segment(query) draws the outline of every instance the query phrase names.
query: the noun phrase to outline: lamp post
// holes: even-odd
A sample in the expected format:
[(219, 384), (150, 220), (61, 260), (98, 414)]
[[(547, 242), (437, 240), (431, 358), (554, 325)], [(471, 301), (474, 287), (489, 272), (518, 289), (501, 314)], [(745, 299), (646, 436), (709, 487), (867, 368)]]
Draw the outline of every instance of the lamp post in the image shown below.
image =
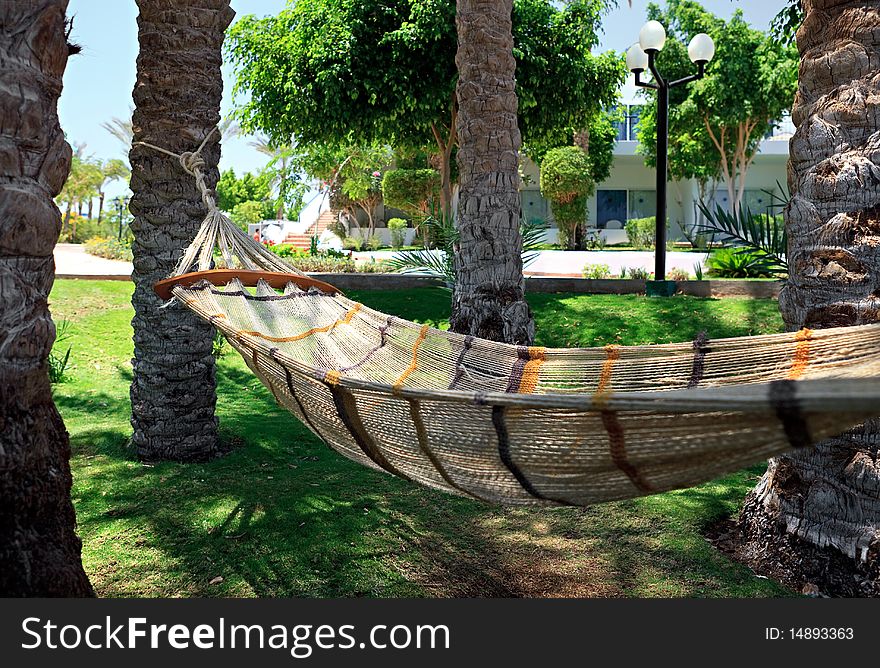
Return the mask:
[[(675, 281), (666, 281), (666, 239), (668, 160), (668, 117), (670, 89), (703, 78), (706, 64), (713, 58), (715, 50), (714, 42), (708, 34), (700, 33), (693, 38), (688, 47), (689, 57), (699, 70), (696, 74), (677, 80), (667, 81), (658, 70), (655, 60), (666, 43), (666, 30), (658, 21), (649, 21), (640, 30), (638, 43), (629, 48), (626, 56), (627, 68), (635, 75), (635, 86), (657, 90), (656, 209), (655, 280), (648, 284), (648, 296), (671, 296), (675, 291)], [(643, 82), (640, 77), (647, 68), (653, 75), (653, 82)]]
[(120, 196), (115, 198), (114, 202), (116, 206), (118, 217), (118, 240), (121, 241), (123, 224), (123, 212), (128, 205), (129, 198)]

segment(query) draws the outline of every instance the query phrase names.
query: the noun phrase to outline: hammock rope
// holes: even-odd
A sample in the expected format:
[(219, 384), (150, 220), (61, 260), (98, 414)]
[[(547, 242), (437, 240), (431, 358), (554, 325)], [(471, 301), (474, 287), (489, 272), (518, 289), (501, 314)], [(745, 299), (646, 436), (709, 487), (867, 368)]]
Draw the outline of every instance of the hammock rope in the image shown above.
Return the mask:
[[(362, 464), (434, 488), (495, 503), (581, 505), (634, 497), (697, 484), (794, 449), (808, 447), (880, 414), (880, 324), (717, 340), (700, 335), (693, 342), (646, 346), (563, 349), (509, 345), (443, 331), (382, 313), (350, 300), (330, 285), (318, 290), (309, 279), (242, 232), (219, 209), (205, 181), (200, 156), (200, 150), (179, 158), (184, 169), (194, 176), (209, 214), (175, 270), (169, 293), (220, 330), (277, 400), (332, 449)], [(210, 270), (215, 245), (226, 263), (269, 272), (246, 286), (240, 276)], [(187, 273), (197, 263), (199, 273)]]

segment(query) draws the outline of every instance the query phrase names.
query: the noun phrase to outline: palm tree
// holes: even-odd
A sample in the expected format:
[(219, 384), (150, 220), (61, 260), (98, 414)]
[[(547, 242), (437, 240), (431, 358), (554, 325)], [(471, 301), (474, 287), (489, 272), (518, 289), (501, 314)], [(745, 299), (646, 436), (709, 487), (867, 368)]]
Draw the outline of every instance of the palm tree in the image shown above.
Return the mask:
[(131, 151), (134, 132), (131, 119), (127, 120), (116, 117), (112, 117), (110, 121), (101, 123), (101, 127), (118, 140), (123, 145), (125, 155), (128, 155)]
[(522, 344), (530, 343), (534, 336), (534, 322), (524, 296), (521, 250), (519, 177), (518, 168), (521, 139), (517, 121), (518, 102), (515, 90), (515, 66), (511, 19), (513, 0), (458, 0), (456, 21), (459, 41), (456, 62), (459, 71), (457, 132), (459, 140), (458, 162), (460, 174), (460, 187), (456, 221), (459, 237), (456, 265), (457, 282), (453, 295), (451, 330), (493, 340)]
[[(205, 213), (196, 185), (176, 159), (136, 143), (130, 153), (132, 199), (130, 205), (135, 290), (132, 300), (135, 310), (133, 376), (131, 388), (133, 443), (139, 456), (145, 459), (203, 460), (218, 454), (215, 365), (212, 355), (213, 328), (177, 303), (165, 308), (152, 289), (155, 282), (168, 276), (197, 231)], [(133, 124), (135, 142), (148, 142), (178, 154), (195, 149), (220, 120), (219, 107), (222, 93), (221, 50), (224, 33), (234, 15), (228, 0), (194, 0), (178, 6), (165, 0), (138, 0), (139, 50)], [(213, 187), (218, 179), (219, 141), (213, 136), (202, 152), (208, 183)]]
[[(880, 24), (880, 9), (875, 0), (804, 0), (805, 19), (796, 37), (801, 57), (799, 88), (792, 115), (797, 130), (790, 147), (789, 186), (792, 198), (786, 210), (790, 278), (779, 303), (789, 330), (859, 324), (880, 321), (880, 182), (876, 143), (880, 128), (876, 101), (880, 96), (880, 79), (876, 76), (880, 57), (875, 27)], [(866, 567), (880, 550), (880, 420), (874, 420), (813, 450), (773, 460), (766, 474), (749, 497), (740, 522), (751, 543), (761, 548), (781, 544), (785, 555), (802, 553), (807, 546), (831, 546)]]
[(46, 303), (54, 278), (53, 250), (61, 227), (61, 215), (52, 197), (60, 193), (70, 167), (71, 151), (58, 122), (57, 105), (68, 55), (65, 26), (66, 0), (8, 0), (0, 13), (0, 55), (4, 79), (16, 85), (0, 86), (0, 109), (16, 109), (16, 122), (0, 124), (0, 141), (6, 157), (0, 165), (0, 265), (0, 472), (0, 596), (88, 596), (94, 594), (81, 563), (81, 543), (75, 532), (75, 514), (71, 499), (70, 445), (68, 435), (52, 398), (46, 362), (55, 338), (55, 328)]
[(102, 217), (105, 201), (105, 188), (108, 183), (119, 180), (128, 180), (130, 177), (130, 171), (127, 166), (122, 160), (116, 159), (111, 159), (100, 164), (101, 172), (101, 180), (98, 187), (98, 193), (99, 201), (97, 222), (100, 224)]
[(270, 170), (272, 177), (269, 187), (279, 193), (276, 215), (276, 220), (282, 220), (284, 216), (284, 197), (288, 179), (290, 179), (289, 169), (294, 145), (277, 146), (265, 137), (258, 137), (248, 143), (261, 153), (270, 157), (270, 161), (265, 169)]

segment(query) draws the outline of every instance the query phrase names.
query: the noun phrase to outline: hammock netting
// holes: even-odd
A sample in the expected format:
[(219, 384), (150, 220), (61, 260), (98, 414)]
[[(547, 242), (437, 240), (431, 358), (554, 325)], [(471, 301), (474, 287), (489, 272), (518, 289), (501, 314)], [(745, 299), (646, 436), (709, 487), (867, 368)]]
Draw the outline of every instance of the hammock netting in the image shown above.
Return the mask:
[(797, 447), (806, 447), (880, 413), (880, 326), (871, 326), (655, 346), (558, 349), (511, 346), (442, 331), (374, 311), (339, 294), (301, 290), (291, 282), (281, 295), (264, 283), (253, 294), (235, 280), (221, 290), (206, 281), (173, 291), (188, 307), (220, 329), (275, 398), (335, 450), (356, 461), (429, 486), (494, 502), (583, 505), (691, 486)]
[[(200, 186), (209, 212), (201, 233), (184, 255), (170, 283), (170, 294), (218, 328), (279, 402), (333, 449), (360, 463), (427, 486), (495, 503), (587, 505), (691, 486), (797, 448), (807, 447), (880, 415), (880, 324), (718, 340), (701, 336), (691, 342), (663, 345), (569, 349), (513, 346), (443, 331), (378, 312), (347, 298), (331, 287), (302, 289), (310, 281), (239, 230), (216, 207), (201, 178)], [(260, 279), (252, 291), (236, 278), (218, 286), (220, 272), (210, 271), (215, 246), (220, 249), (223, 264), (273, 272), (275, 289)], [(201, 177), (197, 153), (180, 159), (189, 172)], [(186, 274), (196, 264), (199, 273)]]

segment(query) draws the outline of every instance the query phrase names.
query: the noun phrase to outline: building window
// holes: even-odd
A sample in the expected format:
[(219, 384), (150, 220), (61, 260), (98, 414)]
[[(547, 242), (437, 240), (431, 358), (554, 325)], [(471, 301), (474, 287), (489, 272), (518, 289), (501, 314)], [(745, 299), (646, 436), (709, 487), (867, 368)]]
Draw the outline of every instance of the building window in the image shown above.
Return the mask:
[(617, 132), (616, 141), (626, 141), (628, 136), (628, 130), (627, 121), (628, 115), (626, 106), (620, 107), (618, 104), (611, 108), (611, 113), (617, 112), (621, 113), (621, 120), (615, 120), (612, 124)]
[(640, 190), (631, 190), (629, 193), (629, 206), (627, 220), (641, 218), (651, 217), (656, 215), (656, 191)]
[(597, 214), (596, 227), (599, 229), (624, 229), (627, 218), (627, 190), (603, 190), (601, 189), (597, 191)]
[(641, 115), (642, 109), (642, 105), (629, 105), (628, 110), (627, 117), (628, 137), (629, 141), (637, 141), (637, 130)]
[[(774, 215), (772, 196), (763, 190), (757, 189), (746, 189), (743, 195), (742, 203), (744, 209), (748, 209), (753, 215), (764, 214)], [(725, 212), (729, 213), (731, 210), (728, 192), (726, 189), (719, 189), (715, 191), (712, 208), (719, 207)]]
[(642, 105), (615, 105), (610, 112), (620, 111), (622, 119), (611, 123), (617, 132), (616, 141), (638, 141), (637, 132), (642, 110)]
[(548, 201), (541, 194), (539, 190), (522, 190), (521, 197), (522, 218), (529, 223), (537, 221), (542, 222), (548, 221), (550, 217), (550, 206)]

